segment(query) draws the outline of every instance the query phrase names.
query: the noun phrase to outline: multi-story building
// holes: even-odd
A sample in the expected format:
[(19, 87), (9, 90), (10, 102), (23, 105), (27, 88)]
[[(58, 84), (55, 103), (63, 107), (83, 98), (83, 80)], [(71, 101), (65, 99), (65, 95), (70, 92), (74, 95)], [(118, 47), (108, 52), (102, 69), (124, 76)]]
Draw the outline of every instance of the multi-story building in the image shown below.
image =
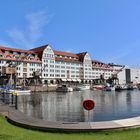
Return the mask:
[(122, 84), (130, 84), (128, 83), (139, 84), (140, 82), (140, 69), (136, 68), (132, 68), (126, 67), (118, 74), (118, 77), (121, 85)]
[(52, 49), (49, 45), (46, 45), (41, 47), (32, 49), (33, 52), (38, 53), (39, 56), (42, 62), (42, 79), (47, 82), (48, 81), (58, 82), (60, 79), (65, 82), (66, 81), (72, 82), (71, 81), (75, 82), (79, 81), (78, 82), (84, 81), (82, 82), (92, 82), (93, 77), (92, 76), (92, 61), (90, 55), (86, 52), (76, 54), (72, 53), (53, 50)]
[(63, 81), (64, 82), (76, 82), (91, 83), (96, 81), (96, 80), (101, 78), (101, 76), (105, 79), (107, 79), (113, 75), (111, 74), (113, 74), (120, 69), (120, 65), (117, 69), (116, 67), (118, 67), (113, 65), (102, 63), (103, 62), (93, 60), (88, 52), (84, 52), (75, 54), (76, 53), (64, 52), (51, 49), (53, 48), (49, 45), (45, 45), (40, 47), (31, 49), (32, 50), (24, 50), (12, 48), (4, 47), (0, 46), (0, 70), (2, 73), (2, 67), (5, 67), (8, 60), (10, 60), (15, 63), (15, 65), (17, 72), (17, 77), (20, 78), (30, 78), (33, 76), (33, 72), (37, 72), (40, 73), (41, 80), (45, 83), (50, 83), (48, 82), (54, 83)]

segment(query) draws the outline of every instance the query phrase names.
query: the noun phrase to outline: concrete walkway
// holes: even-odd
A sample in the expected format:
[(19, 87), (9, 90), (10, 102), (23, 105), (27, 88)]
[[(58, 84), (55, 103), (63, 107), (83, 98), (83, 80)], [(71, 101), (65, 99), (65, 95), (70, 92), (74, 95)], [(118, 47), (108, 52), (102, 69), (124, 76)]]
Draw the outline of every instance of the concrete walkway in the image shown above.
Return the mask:
[(0, 103), (0, 114), (2, 114), (6, 116), (8, 121), (13, 124), (19, 126), (30, 129), (34, 129), (35, 130), (57, 132), (55, 131), (62, 132), (82, 132), (93, 131), (118, 129), (123, 129), (140, 127), (140, 117), (136, 117), (128, 119), (118, 120), (111, 121), (95, 122), (76, 122), (72, 123), (66, 122), (50, 122), (38, 119), (37, 119), (27, 116), (19, 111), (14, 109), (13, 107), (9, 107), (9, 106), (2, 103)]

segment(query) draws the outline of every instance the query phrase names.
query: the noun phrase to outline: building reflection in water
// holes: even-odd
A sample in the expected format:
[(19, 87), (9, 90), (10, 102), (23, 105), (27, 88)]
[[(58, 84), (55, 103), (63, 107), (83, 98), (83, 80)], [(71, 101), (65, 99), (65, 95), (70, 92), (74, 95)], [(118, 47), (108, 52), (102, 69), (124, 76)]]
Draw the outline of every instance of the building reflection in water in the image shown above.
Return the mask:
[(33, 94), (29, 96), (19, 96), (18, 105), (19, 110), (30, 116), (37, 118), (42, 119), (49, 121), (53, 121), (76, 122), (83, 122), (88, 121), (88, 111), (87, 111), (83, 108), (82, 104), (84, 100), (90, 98), (94, 100), (95, 102), (95, 108), (91, 111), (90, 112), (90, 121), (106, 121), (110, 120), (127, 118), (136, 116), (140, 115), (140, 109), (139, 111), (140, 103), (139, 101), (140, 97), (140, 91), (136, 90), (132, 91), (115, 92), (93, 91), (88, 90), (86, 91), (77, 92), (63, 93), (43, 93)]

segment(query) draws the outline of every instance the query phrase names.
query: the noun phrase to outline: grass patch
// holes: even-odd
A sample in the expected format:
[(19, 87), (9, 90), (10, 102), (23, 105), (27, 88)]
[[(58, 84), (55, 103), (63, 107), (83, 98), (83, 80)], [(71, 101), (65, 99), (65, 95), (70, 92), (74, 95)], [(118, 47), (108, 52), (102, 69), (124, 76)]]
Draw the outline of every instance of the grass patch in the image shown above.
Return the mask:
[(139, 140), (140, 138), (140, 128), (134, 129), (125, 130), (121, 131), (111, 131), (101, 132), (83, 133), (75, 133), (71, 134), (61, 133), (52, 133), (44, 132), (34, 131), (18, 127), (11, 124), (7, 122), (5, 118), (2, 116), (0, 116), (0, 140), (66, 140), (86, 140), (84, 139), (89, 140), (121, 140)]

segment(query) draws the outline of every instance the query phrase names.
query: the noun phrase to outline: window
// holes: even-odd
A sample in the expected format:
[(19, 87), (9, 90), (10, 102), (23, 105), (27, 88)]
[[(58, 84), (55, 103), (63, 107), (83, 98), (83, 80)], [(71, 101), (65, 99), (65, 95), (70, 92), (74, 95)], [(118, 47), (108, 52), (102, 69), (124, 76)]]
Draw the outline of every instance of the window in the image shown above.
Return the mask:
[(54, 70), (52, 69), (50, 69), (50, 72), (54, 72)]
[(61, 70), (61, 73), (65, 73), (65, 70)]
[(65, 77), (66, 76), (62, 74), (61, 77)]
[(55, 70), (55, 72), (60, 72), (60, 70)]
[(56, 65), (55, 68), (59, 68), (61, 67)]
[(60, 77), (60, 75), (58, 74), (55, 75), (56, 77)]
[(54, 77), (54, 74), (50, 74), (50, 77)]
[(60, 64), (60, 62), (58, 61), (56, 61), (56, 64)]
[(51, 68), (54, 68), (54, 65), (50, 65)]
[(65, 66), (61, 66), (61, 68), (65, 68)]
[(23, 72), (27, 72), (27, 68), (23, 68)]
[(53, 59), (52, 61), (51, 59), (50, 63), (54, 63)]

